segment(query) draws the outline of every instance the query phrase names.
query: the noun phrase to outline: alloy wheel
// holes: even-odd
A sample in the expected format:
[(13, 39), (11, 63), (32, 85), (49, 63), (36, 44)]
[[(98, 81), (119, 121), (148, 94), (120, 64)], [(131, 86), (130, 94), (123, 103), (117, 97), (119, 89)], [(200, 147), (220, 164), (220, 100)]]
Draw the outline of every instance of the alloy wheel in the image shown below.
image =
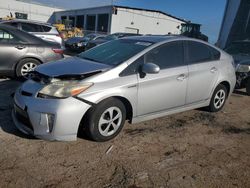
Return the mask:
[(215, 96), (214, 101), (214, 107), (217, 109), (219, 109), (223, 106), (226, 99), (226, 94), (224, 90), (222, 89), (218, 91)]
[(27, 76), (29, 72), (34, 71), (34, 70), (37, 66), (35, 63), (29, 62), (27, 63), (26, 63), (22, 66), (21, 71), (21, 75), (25, 77)]
[(117, 107), (111, 107), (109, 108), (103, 112), (99, 120), (98, 127), (99, 131), (101, 135), (106, 137), (115, 134), (117, 130), (118, 130), (121, 125), (122, 119), (122, 114), (121, 110)]

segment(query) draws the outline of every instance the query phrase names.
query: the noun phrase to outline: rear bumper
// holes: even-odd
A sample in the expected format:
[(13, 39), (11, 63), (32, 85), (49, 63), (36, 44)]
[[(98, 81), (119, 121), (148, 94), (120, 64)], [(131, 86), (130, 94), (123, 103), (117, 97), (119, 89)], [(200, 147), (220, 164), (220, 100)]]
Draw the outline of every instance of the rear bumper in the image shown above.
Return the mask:
[(68, 141), (73, 141), (77, 139), (77, 135), (79, 126), (82, 118), (87, 111), (90, 107), (90, 105), (78, 100), (74, 98), (62, 99), (40, 99), (35, 97), (31, 97), (23, 96), (18, 90), (15, 94), (14, 101), (15, 103), (14, 110), (12, 113), (12, 117), (15, 124), (18, 129), (23, 133), (35, 136), (35, 137), (47, 140)]

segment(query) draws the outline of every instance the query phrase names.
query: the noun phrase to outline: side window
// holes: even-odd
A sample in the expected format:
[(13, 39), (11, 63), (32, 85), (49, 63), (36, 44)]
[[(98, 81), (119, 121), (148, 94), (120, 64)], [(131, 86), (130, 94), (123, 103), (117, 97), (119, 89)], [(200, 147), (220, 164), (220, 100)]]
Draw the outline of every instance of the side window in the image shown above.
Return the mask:
[(14, 22), (6, 22), (5, 24), (13, 27), (18, 28), (18, 23)]
[(22, 27), (22, 30), (28, 32), (43, 32), (43, 31), (40, 25), (27, 23), (21, 23)]
[(140, 66), (144, 63), (144, 56), (141, 57), (131, 64), (125, 69), (121, 72), (119, 76), (123, 77), (125, 76), (134, 75), (132, 74), (137, 74)]
[[(187, 46), (188, 58), (188, 62), (191, 64), (200, 63), (214, 60), (215, 57), (212, 55), (212, 51), (211, 47), (208, 46), (202, 43), (191, 41), (187, 41)], [(218, 54), (217, 55), (218, 57)]]
[(0, 43), (5, 43), (18, 42), (19, 40), (15, 37), (9, 33), (3, 30), (0, 30)]
[(145, 63), (152, 63), (156, 64), (162, 69), (171, 68), (185, 65), (184, 58), (184, 50), (182, 41), (178, 41), (174, 42), (171, 42), (167, 44), (165, 44), (152, 50), (148, 53), (145, 56), (145, 60), (144, 58)]
[(42, 27), (44, 32), (50, 32), (51, 28), (52, 27), (46, 26), (40, 26)]

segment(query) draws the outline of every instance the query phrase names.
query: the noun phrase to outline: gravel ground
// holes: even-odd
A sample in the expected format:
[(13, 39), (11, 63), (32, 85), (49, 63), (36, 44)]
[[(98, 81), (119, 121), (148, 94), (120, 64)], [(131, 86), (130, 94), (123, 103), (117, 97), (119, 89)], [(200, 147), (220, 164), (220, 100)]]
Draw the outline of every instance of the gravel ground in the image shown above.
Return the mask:
[(11, 119), (12, 100), (11, 95), (20, 83), (16, 81), (1, 79), (0, 85), (0, 187), (129, 187), (133, 188), (146, 187), (250, 187), (250, 98), (240, 91), (233, 95), (222, 112), (213, 114), (198, 110), (191, 111), (133, 125), (126, 124), (121, 134), (114, 140), (104, 143), (97, 143), (81, 138), (74, 142), (48, 142), (28, 137), (19, 132), (15, 127)]

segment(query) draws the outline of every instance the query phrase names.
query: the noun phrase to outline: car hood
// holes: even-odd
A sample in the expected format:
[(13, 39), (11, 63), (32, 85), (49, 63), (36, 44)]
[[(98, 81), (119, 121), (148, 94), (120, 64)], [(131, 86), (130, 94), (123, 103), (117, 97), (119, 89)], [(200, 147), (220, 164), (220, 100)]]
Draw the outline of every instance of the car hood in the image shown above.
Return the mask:
[(98, 39), (90, 42), (91, 43), (98, 45), (109, 41), (110, 40), (102, 39)]
[(44, 75), (55, 78), (58, 77), (66, 77), (83, 75), (102, 72), (108, 70), (112, 68), (112, 66), (107, 65), (87, 60), (79, 58), (80, 57), (70, 57), (72, 58), (68, 58), (53, 62), (47, 63), (39, 66), (34, 70), (37, 72)]
[(76, 38), (71, 38), (66, 41), (65, 43), (69, 45), (70, 45), (81, 42), (87, 42), (87, 40), (85, 38), (81, 37), (74, 37)]

